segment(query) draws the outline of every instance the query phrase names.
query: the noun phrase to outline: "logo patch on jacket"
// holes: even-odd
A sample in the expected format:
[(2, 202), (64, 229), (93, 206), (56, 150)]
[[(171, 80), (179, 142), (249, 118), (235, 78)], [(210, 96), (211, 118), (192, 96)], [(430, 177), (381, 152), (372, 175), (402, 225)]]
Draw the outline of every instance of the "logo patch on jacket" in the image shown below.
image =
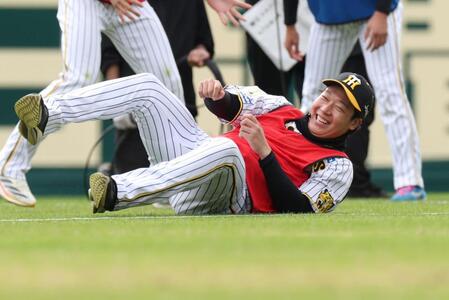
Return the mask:
[(324, 213), (329, 211), (334, 205), (334, 200), (333, 198), (327, 189), (326, 189), (320, 193), (317, 200), (315, 204), (317, 209), (321, 212)]

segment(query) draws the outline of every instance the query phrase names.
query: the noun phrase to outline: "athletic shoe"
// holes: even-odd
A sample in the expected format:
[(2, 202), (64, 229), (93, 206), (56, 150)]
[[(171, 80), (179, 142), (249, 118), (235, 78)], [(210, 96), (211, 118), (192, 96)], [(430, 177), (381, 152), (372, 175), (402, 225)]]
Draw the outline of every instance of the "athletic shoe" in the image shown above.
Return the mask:
[(400, 188), (396, 190), (396, 192), (391, 199), (393, 201), (401, 202), (402, 201), (410, 201), (425, 200), (426, 198), (426, 193), (424, 189), (422, 187), (418, 186), (406, 186)]
[(20, 180), (9, 177), (4, 176), (0, 176), (0, 196), (4, 198), (7, 201), (11, 203), (19, 206), (30, 207), (35, 207), (36, 200), (29, 187), (26, 180)]
[(109, 211), (113, 210), (116, 202), (117, 196), (116, 197), (117, 191), (116, 184), (112, 178), (101, 173), (98, 172), (91, 175), (89, 180), (90, 188), (88, 192), (89, 194), (89, 198), (93, 203), (93, 213), (103, 213), (107, 210)]
[(39, 94), (28, 94), (18, 100), (15, 104), (15, 111), (19, 119), (20, 119), (19, 130), (23, 137), (27, 139), (29, 143), (33, 145), (37, 144), (42, 137), (48, 120), (48, 110)]

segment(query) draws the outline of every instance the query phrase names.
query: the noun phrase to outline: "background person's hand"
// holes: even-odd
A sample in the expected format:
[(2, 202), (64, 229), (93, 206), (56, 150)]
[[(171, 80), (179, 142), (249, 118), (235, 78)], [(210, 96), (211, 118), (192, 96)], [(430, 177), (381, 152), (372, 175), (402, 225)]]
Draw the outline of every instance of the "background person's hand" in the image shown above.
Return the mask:
[(122, 23), (125, 22), (125, 17), (126, 17), (130, 20), (134, 20), (140, 16), (140, 14), (134, 9), (133, 5), (136, 5), (142, 8), (143, 4), (141, 1), (137, 0), (111, 0), (111, 4), (114, 8)]
[(245, 20), (241, 13), (237, 10), (237, 6), (238, 7), (246, 9), (252, 8), (250, 4), (241, 1), (235, 0), (207, 0), (208, 5), (215, 10), (219, 16), (223, 24), (226, 25), (228, 21), (232, 22), (235, 26), (239, 26), (239, 20)]
[(376, 11), (367, 22), (366, 30), (364, 36), (367, 45), (366, 47), (368, 51), (373, 51), (384, 45), (386, 43), (388, 31), (387, 20), (387, 15), (384, 13)]
[(304, 56), (304, 55), (299, 49), (300, 36), (296, 29), (294, 25), (290, 25), (286, 27), (286, 36), (285, 40), (284, 45), (289, 54), (291, 58), (296, 60), (298, 61), (302, 61)]
[(194, 49), (192, 49), (189, 53), (187, 57), (188, 64), (192, 66), (200, 67), (204, 66), (206, 60), (210, 59), (210, 54), (207, 50), (202, 44)]

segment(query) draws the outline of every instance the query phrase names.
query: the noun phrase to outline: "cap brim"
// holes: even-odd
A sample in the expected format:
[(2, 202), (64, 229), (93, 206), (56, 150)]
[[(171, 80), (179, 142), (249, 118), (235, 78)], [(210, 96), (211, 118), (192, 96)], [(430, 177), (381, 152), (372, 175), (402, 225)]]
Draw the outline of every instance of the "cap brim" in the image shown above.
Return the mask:
[(343, 88), (349, 100), (356, 110), (360, 111), (360, 112), (362, 111), (355, 97), (349, 89), (341, 82), (337, 80), (333, 79), (326, 79), (321, 82), (327, 86), (334, 84), (337, 84)]

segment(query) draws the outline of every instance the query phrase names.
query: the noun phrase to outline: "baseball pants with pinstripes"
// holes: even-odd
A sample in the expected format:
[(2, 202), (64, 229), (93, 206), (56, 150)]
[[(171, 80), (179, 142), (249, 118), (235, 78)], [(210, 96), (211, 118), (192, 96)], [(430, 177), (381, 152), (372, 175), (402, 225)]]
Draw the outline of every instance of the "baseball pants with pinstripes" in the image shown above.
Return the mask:
[(199, 128), (187, 109), (154, 75), (145, 73), (96, 84), (61, 95), (49, 96), (46, 102), (49, 112), (49, 118), (45, 133), (47, 134), (67, 123), (109, 119), (124, 113), (132, 113), (137, 123), (141, 137), (149, 157), (151, 167), (138, 169), (127, 173), (112, 176), (117, 185), (118, 202), (115, 208), (116, 210), (153, 203), (168, 199), (177, 214), (210, 214), (245, 213), (249, 211), (250, 207), (245, 178), (245, 165), (238, 147), (232, 140), (222, 137), (212, 138)]
[(398, 6), (388, 17), (388, 36), (385, 45), (372, 52), (367, 50), (367, 43), (364, 37), (367, 21), (361, 21), (338, 25), (324, 25), (315, 23), (312, 27), (308, 47), (301, 110), (308, 111), (313, 100), (319, 95), (323, 88), (319, 81), (324, 78), (332, 78), (338, 74), (358, 38), (362, 48), (368, 75), (375, 91), (377, 107), (379, 108), (393, 156), (394, 186), (396, 189), (404, 186), (413, 185), (424, 186), (422, 175), (422, 162), (416, 123), (404, 87), (404, 81), (401, 66), (401, 57), (399, 47), (399, 41), (401, 34), (402, 5), (400, 2)]
[[(98, 80), (101, 55), (101, 30), (105, 33), (113, 42), (121, 54), (130, 65), (136, 73), (150, 72), (159, 78), (177, 97), (180, 101), (184, 101), (181, 79), (165, 32), (155, 12), (145, 0), (142, 8), (134, 7), (141, 15), (136, 21), (128, 21), (122, 24), (112, 6), (104, 4), (96, 0), (59, 0), (57, 16), (62, 34), (61, 39), (61, 47), (64, 64), (64, 69), (59, 78), (53, 82), (40, 93), (45, 101), (50, 95), (66, 93), (77, 88), (94, 83)], [(31, 160), (37, 148), (22, 138), (16, 126), (0, 153), (0, 175), (12, 177), (18, 179), (25, 179), (25, 174), (31, 167)], [(58, 126), (51, 126), (52, 131), (58, 130)]]

